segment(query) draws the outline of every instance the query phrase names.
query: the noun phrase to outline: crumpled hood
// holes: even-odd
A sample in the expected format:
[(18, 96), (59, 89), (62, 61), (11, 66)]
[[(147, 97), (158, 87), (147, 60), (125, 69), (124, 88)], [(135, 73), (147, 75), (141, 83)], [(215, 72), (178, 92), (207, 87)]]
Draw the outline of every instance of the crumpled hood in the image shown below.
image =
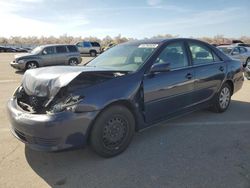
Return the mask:
[(50, 97), (55, 96), (60, 89), (68, 84), (76, 77), (86, 69), (85, 67), (80, 67), (60, 66), (57, 66), (53, 67), (39, 68), (37, 69), (27, 70), (24, 75), (22, 81), (22, 85), (25, 91), (28, 95), (31, 95), (41, 97), (47, 97), (52, 98)]

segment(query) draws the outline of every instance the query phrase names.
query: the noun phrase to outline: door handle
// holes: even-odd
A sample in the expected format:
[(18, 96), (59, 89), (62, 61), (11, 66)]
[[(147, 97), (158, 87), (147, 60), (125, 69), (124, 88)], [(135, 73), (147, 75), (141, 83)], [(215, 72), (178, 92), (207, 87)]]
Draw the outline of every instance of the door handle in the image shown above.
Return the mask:
[(190, 79), (194, 76), (190, 73), (189, 73), (185, 76), (187, 79)]
[(221, 65), (219, 69), (222, 73), (224, 71), (224, 67), (222, 66)]

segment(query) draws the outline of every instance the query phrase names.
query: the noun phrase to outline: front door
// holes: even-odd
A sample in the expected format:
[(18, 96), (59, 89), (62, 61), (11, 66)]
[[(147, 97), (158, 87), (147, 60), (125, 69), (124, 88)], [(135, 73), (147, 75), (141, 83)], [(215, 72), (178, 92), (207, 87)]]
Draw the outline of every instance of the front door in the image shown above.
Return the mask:
[(143, 87), (144, 85), (144, 93), (145, 113), (146, 121), (147, 123), (159, 121), (160, 120), (166, 118), (166, 116), (179, 111), (183, 109), (192, 105), (192, 93), (194, 89), (194, 81), (193, 77), (194, 73), (192, 69), (189, 64), (185, 47), (183, 42), (175, 42), (167, 45), (162, 51), (158, 57), (155, 61), (155, 63), (170, 63), (170, 71), (166, 72), (161, 72), (152, 74), (148, 74), (144, 76)]
[(55, 56), (56, 54), (55, 48), (52, 46), (50, 47), (43, 48), (45, 49), (43, 50), (41, 55), (42, 63), (41, 61), (42, 66), (48, 66), (55, 65), (57, 64), (57, 60)]

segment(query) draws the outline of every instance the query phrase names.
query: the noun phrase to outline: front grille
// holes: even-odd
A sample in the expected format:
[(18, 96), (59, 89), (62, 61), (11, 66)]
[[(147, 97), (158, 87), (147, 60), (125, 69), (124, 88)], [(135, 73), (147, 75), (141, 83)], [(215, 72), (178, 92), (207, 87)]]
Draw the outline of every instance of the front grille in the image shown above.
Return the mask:
[(27, 139), (24, 133), (21, 132), (16, 129), (15, 130), (14, 129), (15, 133), (22, 141), (27, 142)]
[(50, 146), (55, 146), (59, 144), (59, 140), (61, 140), (57, 138), (53, 139), (48, 139), (36, 137), (34, 137), (34, 143), (39, 145)]

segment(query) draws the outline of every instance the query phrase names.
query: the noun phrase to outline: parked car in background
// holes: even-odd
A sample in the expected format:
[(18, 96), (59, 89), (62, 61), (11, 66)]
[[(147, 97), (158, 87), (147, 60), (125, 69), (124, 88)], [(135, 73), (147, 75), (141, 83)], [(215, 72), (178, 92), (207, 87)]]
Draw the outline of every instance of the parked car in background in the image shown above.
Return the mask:
[(118, 44), (112, 43), (109, 44), (102, 49), (102, 52), (106, 51), (111, 48), (117, 45)]
[(81, 63), (81, 59), (80, 54), (76, 46), (74, 45), (64, 45), (58, 44), (56, 45), (45, 45), (37, 47), (34, 49), (29, 53), (23, 54), (19, 54), (15, 55), (15, 59), (10, 64), (12, 67), (21, 70), (32, 69), (45, 66), (62, 65), (76, 65), (80, 63)]
[(249, 80), (250, 80), (250, 60), (248, 60), (244, 66), (245, 71), (244, 72), (245, 77)]
[(28, 50), (27, 49), (23, 48), (21, 48), (17, 47), (16, 49), (15, 47), (15, 52), (26, 52), (27, 54)]
[(225, 112), (229, 106), (232, 95), (242, 87), (244, 79), (241, 66), (239, 62), (230, 58), (216, 48), (206, 43), (192, 39), (156, 39), (124, 43), (116, 46), (89, 62), (86, 66), (68, 67), (62, 66), (30, 70), (25, 73), (22, 80), (21, 86), (17, 88), (13, 96), (8, 103), (8, 111), (11, 123), (11, 132), (19, 139), (35, 150), (54, 151), (74, 147), (79, 147), (89, 143), (94, 151), (103, 157), (111, 157), (119, 154), (127, 148), (135, 132), (146, 128), (158, 122), (193, 111), (209, 107), (216, 112)]
[(101, 53), (101, 47), (99, 43), (97, 42), (83, 41), (85, 42), (78, 42), (76, 45), (81, 54), (88, 54), (93, 57), (97, 56), (97, 54)]
[(0, 52), (5, 52), (5, 47), (4, 46), (0, 46)]
[(12, 47), (2, 46), (0, 46), (0, 52), (16, 52), (16, 49)]
[(250, 49), (242, 46), (226, 45), (222, 45), (224, 46), (218, 46), (217, 48), (223, 52), (227, 55), (228, 55), (233, 58), (239, 60), (243, 65), (247, 63), (249, 60), (250, 62)]
[(243, 47), (250, 48), (250, 44), (240, 43), (236, 46), (242, 46)]

